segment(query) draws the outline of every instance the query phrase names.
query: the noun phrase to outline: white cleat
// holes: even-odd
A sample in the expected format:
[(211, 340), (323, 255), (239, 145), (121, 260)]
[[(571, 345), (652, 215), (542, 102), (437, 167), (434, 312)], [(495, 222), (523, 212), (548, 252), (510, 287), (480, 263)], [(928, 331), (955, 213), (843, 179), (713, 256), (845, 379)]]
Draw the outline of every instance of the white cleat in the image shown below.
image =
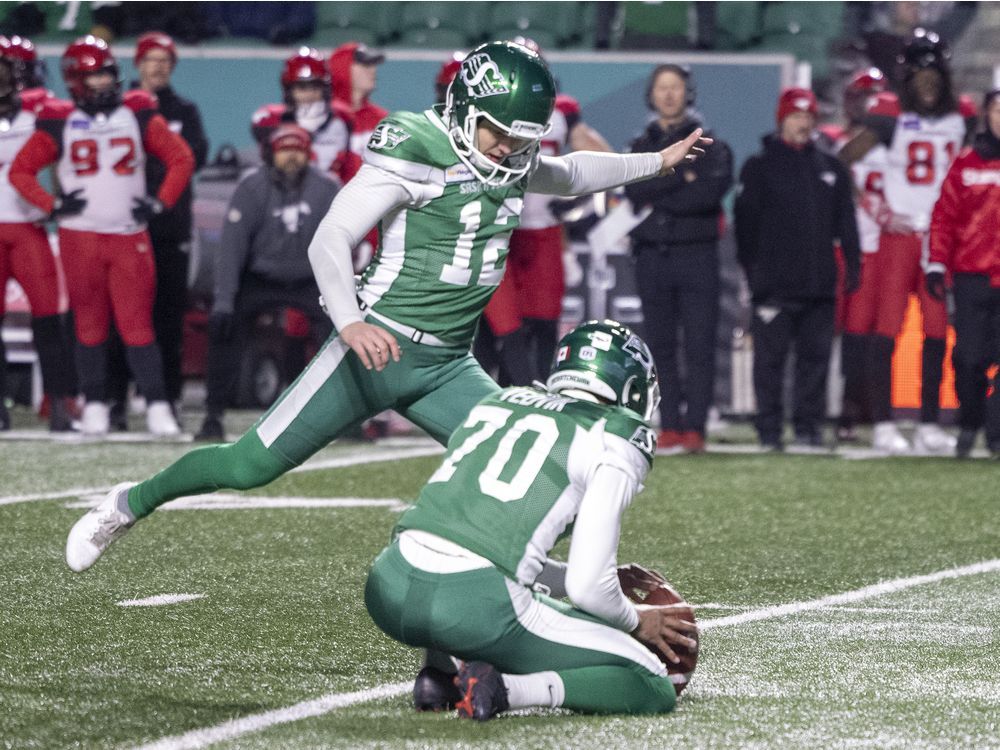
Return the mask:
[(893, 455), (900, 455), (909, 453), (911, 449), (909, 442), (901, 433), (897, 425), (892, 421), (878, 423), (874, 426), (873, 437), (873, 449)]
[(112, 488), (101, 502), (78, 520), (69, 533), (66, 545), (66, 562), (70, 569), (79, 573), (91, 567), (114, 541), (123, 535), (136, 522), (127, 505), (127, 490), (137, 483), (127, 482), (119, 484)]
[(80, 430), (83, 435), (99, 437), (107, 435), (109, 428), (109, 407), (105, 402), (89, 401), (84, 404), (80, 422)]
[(173, 415), (168, 402), (164, 401), (156, 401), (149, 404), (146, 411), (147, 426), (150, 433), (158, 437), (175, 437), (182, 433)]
[(956, 451), (957, 439), (945, 431), (935, 423), (921, 423), (916, 429), (914, 436), (914, 449), (917, 453), (937, 455), (951, 455)]

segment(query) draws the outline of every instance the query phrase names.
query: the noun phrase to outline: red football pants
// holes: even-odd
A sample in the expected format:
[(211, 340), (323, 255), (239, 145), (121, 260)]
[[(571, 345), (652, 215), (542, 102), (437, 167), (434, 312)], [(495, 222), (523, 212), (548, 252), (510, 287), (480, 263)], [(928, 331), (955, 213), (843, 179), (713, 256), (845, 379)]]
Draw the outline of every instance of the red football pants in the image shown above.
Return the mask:
[(564, 245), (563, 228), (558, 225), (542, 229), (517, 229), (512, 233), (504, 277), (483, 313), (492, 331), (499, 336), (505, 336), (520, 328), (523, 318), (559, 320), (565, 288), (562, 254)]
[(947, 332), (947, 310), (944, 302), (932, 298), (927, 292), (921, 264), (922, 254), (922, 236), (918, 234), (895, 234), (882, 232), (879, 248), (874, 257), (874, 270), (877, 299), (875, 332), (883, 337), (894, 338), (901, 332), (910, 293), (918, 295), (923, 321), (923, 331), (927, 338), (945, 339)]
[(143, 347), (156, 341), (151, 320), (156, 284), (155, 266), (150, 239), (147, 232), (123, 235), (78, 231), (59, 228), (60, 256), (66, 275), (71, 308), (74, 313), (76, 335), (79, 342), (86, 346), (96, 346), (107, 340), (112, 313), (117, 328), (126, 346)]
[(5, 314), (6, 281), (12, 276), (22, 288), (29, 302), (33, 317), (43, 317), (58, 314), (59, 289), (57, 266), (44, 228), (33, 223), (0, 223), (0, 319)]

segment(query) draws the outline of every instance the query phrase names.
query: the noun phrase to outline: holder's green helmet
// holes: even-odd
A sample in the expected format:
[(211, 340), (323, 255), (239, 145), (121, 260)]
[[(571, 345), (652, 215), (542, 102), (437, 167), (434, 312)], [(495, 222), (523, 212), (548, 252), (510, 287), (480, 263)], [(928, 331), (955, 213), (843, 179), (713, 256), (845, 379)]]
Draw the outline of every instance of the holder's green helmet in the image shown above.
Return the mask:
[(660, 400), (657, 372), (649, 348), (641, 338), (624, 325), (612, 320), (585, 322), (566, 334), (559, 342), (553, 367), (546, 383), (546, 388), (551, 391), (580, 390), (596, 395), (614, 404), (626, 407), (638, 413), (648, 423)]
[[(443, 116), (452, 146), (460, 159), (483, 182), (490, 185), (503, 185), (522, 177), (530, 168), (541, 138), (548, 132), (555, 99), (555, 84), (547, 66), (537, 53), (520, 44), (506, 41), (482, 44), (466, 56), (448, 90)], [(498, 165), (477, 148), (477, 127), (481, 119), (486, 119), (505, 134), (525, 142)]]

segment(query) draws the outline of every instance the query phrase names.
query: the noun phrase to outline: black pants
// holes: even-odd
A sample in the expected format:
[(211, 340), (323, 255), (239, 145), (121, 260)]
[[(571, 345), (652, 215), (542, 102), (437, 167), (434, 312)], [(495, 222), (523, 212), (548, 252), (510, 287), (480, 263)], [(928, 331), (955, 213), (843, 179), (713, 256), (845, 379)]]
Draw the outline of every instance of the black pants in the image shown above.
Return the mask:
[[(638, 245), (636, 249), (636, 273), (644, 320), (645, 339), (650, 348), (659, 374), (662, 399), (660, 405), (661, 428), (665, 430), (694, 430), (704, 435), (708, 412), (713, 400), (720, 286), (718, 252), (714, 242), (694, 245), (674, 246)], [(678, 355), (683, 346), (683, 363)]]
[(793, 346), (796, 354), (793, 396), (793, 420), (796, 436), (808, 439), (819, 436), (825, 414), (827, 377), (834, 329), (834, 304), (832, 300), (778, 301), (755, 305), (752, 327), (754, 346), (753, 378), (757, 407), (756, 427), (762, 444), (780, 443), (783, 421), (783, 391), (786, 360)]
[(987, 276), (976, 274), (954, 274), (955, 321), (956, 343), (952, 353), (956, 392), (960, 403), (959, 426), (963, 429), (977, 430), (986, 425), (987, 439), (990, 445), (1000, 445), (1000, 396), (997, 392), (998, 377), (994, 377), (991, 390), (986, 371), (1000, 360), (1000, 288), (991, 287)]
[(181, 397), (182, 383), (181, 369), (184, 316), (187, 308), (189, 255), (187, 248), (178, 242), (159, 239), (153, 243), (157, 278), (156, 294), (153, 312), (153, 326), (162, 357), (165, 385), (169, 402), (176, 402)]
[(310, 325), (310, 336), (317, 345), (325, 341), (332, 331), (332, 323), (319, 304), (319, 292), (314, 280), (297, 284), (285, 284), (273, 283), (256, 276), (247, 276), (242, 280), (234, 305), (234, 324), (232, 334), (226, 337), (212, 336), (209, 342), (206, 385), (206, 406), (209, 413), (216, 416), (221, 416), (232, 399), (244, 350), (259, 314), (265, 311), (291, 307), (299, 310), (308, 317)]

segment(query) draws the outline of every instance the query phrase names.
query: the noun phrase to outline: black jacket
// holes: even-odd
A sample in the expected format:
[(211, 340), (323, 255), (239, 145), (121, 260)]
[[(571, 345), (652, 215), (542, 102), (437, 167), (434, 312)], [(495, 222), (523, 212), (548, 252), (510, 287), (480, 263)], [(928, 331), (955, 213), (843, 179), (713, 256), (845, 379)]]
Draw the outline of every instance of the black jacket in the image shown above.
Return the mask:
[(773, 134), (765, 137), (763, 151), (749, 158), (742, 168), (734, 209), (738, 259), (745, 271), (755, 303), (786, 299), (826, 299), (835, 297), (837, 276), (833, 244), (839, 239), (843, 251), (849, 282), (857, 280), (860, 266), (860, 253), (850, 174), (838, 160), (811, 144), (795, 150)]
[[(192, 102), (177, 95), (170, 86), (155, 92), (159, 103), (159, 111), (173, 131), (183, 137), (193, 152), (196, 172), (205, 165), (209, 146), (197, 106)], [(191, 240), (192, 222), (192, 190), (190, 183), (173, 208), (150, 219), (149, 230), (154, 247), (161, 243), (182, 243)], [(146, 162), (147, 194), (155, 196), (166, 174), (165, 165), (150, 154)], [(132, 82), (132, 88), (138, 88), (138, 82)]]
[[(625, 187), (625, 193), (637, 211), (645, 206), (652, 206), (653, 212), (646, 220), (632, 231), (631, 236), (638, 245), (683, 245), (714, 242), (718, 240), (721, 200), (733, 182), (732, 152), (725, 142), (716, 139), (703, 156), (692, 163), (677, 168), (674, 174), (630, 184)], [(697, 117), (689, 114), (682, 123), (665, 130), (655, 120), (629, 145), (632, 152), (656, 152), (685, 137), (703, 124)]]

